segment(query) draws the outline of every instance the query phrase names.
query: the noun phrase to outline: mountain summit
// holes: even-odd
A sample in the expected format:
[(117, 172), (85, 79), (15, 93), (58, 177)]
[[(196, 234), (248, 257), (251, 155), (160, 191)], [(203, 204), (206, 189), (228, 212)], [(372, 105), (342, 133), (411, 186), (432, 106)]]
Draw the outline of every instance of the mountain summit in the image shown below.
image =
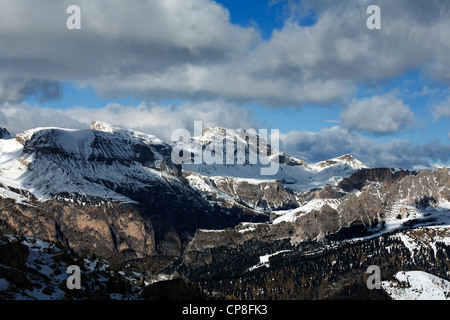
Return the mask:
[(358, 160), (350, 154), (346, 154), (339, 157), (330, 159), (328, 160), (322, 161), (316, 164), (318, 166), (322, 168), (330, 167), (338, 164), (342, 164), (347, 165), (355, 169), (356, 170), (364, 168), (367, 168), (365, 164)]

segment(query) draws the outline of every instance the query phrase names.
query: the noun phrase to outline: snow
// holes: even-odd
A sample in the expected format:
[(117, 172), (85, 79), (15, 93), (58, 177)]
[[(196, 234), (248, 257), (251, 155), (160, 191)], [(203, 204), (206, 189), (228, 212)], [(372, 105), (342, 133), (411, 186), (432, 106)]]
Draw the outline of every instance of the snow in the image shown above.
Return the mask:
[(291, 210), (275, 211), (274, 213), (279, 216), (273, 220), (273, 224), (277, 224), (283, 222), (293, 222), (300, 217), (309, 212), (313, 210), (320, 210), (325, 204), (336, 210), (340, 203), (340, 199), (327, 199), (315, 198), (310, 201), (306, 203), (302, 206)]
[(368, 168), (363, 163), (355, 158), (351, 155), (350, 154), (346, 154), (339, 157), (319, 162), (312, 165), (312, 167), (316, 168), (316, 170), (322, 170), (322, 168), (324, 168), (334, 166), (341, 164), (349, 166), (354, 170), (358, 170), (364, 168)]
[(110, 124), (103, 122), (98, 121), (94, 121), (89, 129), (115, 134), (124, 137), (128, 137), (134, 140), (134, 139), (138, 140), (147, 144), (168, 147), (169, 149), (169, 145), (162, 140), (153, 135), (141, 132), (134, 130), (128, 129), (115, 125)]
[[(63, 193), (69, 194), (68, 200), (86, 204), (85, 197), (97, 198), (109, 201), (115, 201), (133, 203), (131, 199), (114, 191), (114, 184), (122, 186), (126, 184), (130, 188), (141, 189), (156, 183), (163, 184), (169, 182), (183, 184), (170, 172), (176, 172), (174, 165), (159, 152), (170, 154), (170, 146), (154, 136), (113, 126), (108, 126), (103, 123), (102, 131), (90, 129), (86, 130), (75, 130), (55, 128), (38, 128), (29, 130), (17, 135), (16, 139), (0, 140), (0, 197), (10, 198), (23, 203), (28, 202), (27, 193), (31, 193), (40, 201), (45, 201)], [(140, 156), (139, 152), (144, 146), (150, 148), (155, 158), (154, 163), (133, 161)], [(35, 157), (35, 144), (44, 151)], [(57, 150), (49, 153), (45, 152), (46, 148)], [(23, 149), (26, 144), (28, 150)], [(108, 163), (101, 159), (108, 159)], [(105, 185), (105, 181), (112, 182)], [(34, 140), (27, 145), (30, 139)], [(166, 169), (161, 171), (159, 167)]]
[(254, 223), (244, 222), (235, 227), (239, 233), (242, 233), (256, 231), (257, 229), (257, 227), (256, 226), (261, 223)]
[(414, 256), (415, 252), (420, 249), (420, 247), (418, 243), (412, 238), (406, 234), (404, 233), (399, 233), (398, 236), (411, 253), (412, 256)]
[[(418, 209), (415, 205), (404, 200), (399, 201), (395, 203), (386, 215), (385, 223), (385, 227), (370, 235), (363, 237), (352, 239), (356, 241), (377, 237), (383, 234), (392, 233), (399, 231), (411, 229), (411, 226), (404, 225), (414, 220), (413, 228), (417, 230), (421, 228), (430, 228), (447, 230), (450, 226), (450, 202), (445, 199), (437, 199), (437, 204), (434, 206), (430, 206), (424, 209)], [(403, 233), (399, 233), (400, 238), (410, 250), (413, 255), (417, 244), (416, 240), (411, 238)], [(450, 243), (450, 237), (436, 237), (432, 242), (437, 241), (441, 241), (446, 243)]]
[[(152, 135), (101, 122), (93, 122), (90, 129), (86, 130), (63, 129), (54, 127), (31, 129), (17, 135), (15, 139), (0, 140), (0, 197), (10, 198), (22, 203), (29, 203), (30, 193), (40, 201), (46, 201), (62, 193), (69, 195), (60, 197), (83, 205), (87, 204), (86, 198), (133, 203), (131, 199), (114, 191), (116, 186), (124, 186), (137, 190), (145, 188), (156, 183), (165, 184), (169, 182), (183, 184), (174, 174), (177, 170), (170, 159), (170, 145)], [(357, 160), (351, 161), (335, 158), (332, 165), (322, 167), (316, 164), (308, 165), (302, 161), (292, 161), (298, 165), (281, 164), (277, 173), (271, 176), (261, 176), (261, 168), (264, 164), (247, 165), (201, 164), (183, 165), (183, 169), (208, 177), (211, 181), (206, 181), (205, 177), (191, 175), (187, 177), (191, 187), (217, 195), (219, 200), (237, 202), (234, 198), (216, 189), (214, 182), (227, 177), (233, 177), (237, 183), (247, 183), (255, 185), (282, 180), (285, 187), (301, 191), (322, 187), (326, 184), (335, 184), (351, 174), (358, 166)], [(147, 165), (131, 160), (137, 157), (136, 150), (143, 145), (150, 147), (155, 157), (153, 164)], [(224, 131), (218, 128), (204, 130), (204, 135), (194, 141), (204, 144), (211, 143), (212, 138)], [(43, 152), (38, 156), (33, 152), (35, 144), (42, 149), (57, 150), (49, 153)], [(226, 135), (226, 139), (242, 139), (238, 134)], [(108, 159), (111, 163), (102, 163), (102, 159)], [(278, 151), (272, 150), (278, 156)]]
[[(422, 271), (401, 271), (396, 273), (393, 281), (382, 281), (382, 288), (395, 300), (450, 300), (450, 282), (446, 280)], [(399, 282), (407, 283), (402, 286)]]
[(327, 184), (336, 184), (348, 177), (356, 170), (349, 166), (344, 164), (339, 164), (329, 167), (323, 168), (312, 166), (307, 167), (299, 165), (295, 166), (291, 166), (284, 164), (280, 164), (278, 170), (274, 175), (266, 176), (261, 176), (261, 168), (266, 166), (256, 164), (238, 165), (214, 164), (210, 165), (202, 164), (183, 164), (183, 169), (187, 171), (195, 172), (208, 177), (231, 177), (240, 179), (242, 181), (247, 181), (254, 184), (266, 181), (283, 180), (285, 186), (298, 191), (308, 191), (315, 188), (319, 188), (323, 187)]
[[(308, 191), (314, 188), (320, 188), (328, 184), (335, 184), (348, 177), (357, 170), (366, 167), (363, 163), (354, 158), (350, 155), (346, 155), (326, 161), (312, 164), (308, 164), (301, 160), (289, 156), (274, 149), (271, 150), (270, 160), (276, 162), (279, 167), (277, 172), (271, 175), (261, 175), (261, 168), (265, 168), (270, 165), (258, 158), (258, 163), (254, 164), (238, 164), (236, 158), (232, 164), (226, 164), (226, 153), (225, 149), (229, 142), (233, 145), (235, 141), (240, 141), (246, 143), (239, 134), (226, 132), (221, 128), (206, 128), (201, 136), (192, 138), (192, 143), (186, 146), (186, 143), (179, 143), (189, 152), (199, 153), (200, 152), (191, 146), (197, 146), (199, 150), (205, 147), (212, 148), (212, 146), (217, 145), (214, 149), (219, 151), (223, 151), (223, 163), (205, 164), (203, 160), (202, 164), (186, 163), (182, 165), (184, 170), (198, 173), (208, 177), (233, 177), (247, 180), (250, 183), (259, 183), (260, 180), (283, 180), (285, 186), (298, 191)], [(278, 163), (277, 159), (281, 156), (289, 158), (297, 165), (282, 163)], [(258, 150), (255, 146), (255, 141), (249, 140), (249, 146), (253, 149)], [(237, 152), (236, 147), (233, 152)]]
[(223, 229), (198, 229), (198, 231), (208, 233), (219, 233), (224, 232), (227, 230)]
[(264, 266), (265, 267), (270, 267), (269, 261), (271, 257), (285, 252), (289, 252), (291, 250), (281, 250), (274, 253), (264, 255), (259, 257), (260, 262), (257, 264), (249, 268), (248, 271), (252, 271), (256, 269)]
[[(240, 178), (236, 177), (232, 179), (238, 183), (242, 183), (244, 182), (250, 184), (257, 185), (265, 183), (273, 183), (277, 181), (276, 179), (265, 179), (245, 178)], [(213, 176), (209, 178), (211, 178), (215, 181), (218, 181), (226, 179), (228, 177), (220, 176)]]
[(9, 191), (9, 189), (4, 186), (10, 186), (17, 189), (23, 189), (23, 186), (19, 178), (27, 171), (26, 158), (22, 156), (23, 146), (17, 141), (13, 139), (4, 140), (0, 139), (0, 182), (3, 186), (1, 193), (6, 196), (11, 195), (12, 198), (16, 199), (18, 196)]
[[(21, 288), (14, 286), (12, 290), (7, 280), (0, 278), (0, 296), (7, 299), (20, 300), (63, 300), (67, 298), (66, 293), (60, 286), (65, 284), (69, 276), (66, 272), (69, 265), (64, 259), (58, 259), (57, 257), (61, 252), (55, 243), (32, 237), (26, 237), (20, 240), (10, 235), (6, 237), (11, 241), (20, 241), (29, 247), (29, 255), (26, 262), (26, 266), (23, 270), (29, 281), (33, 284), (32, 289)], [(82, 280), (82, 289), (84, 290), (88, 287), (98, 286), (101, 284), (106, 288), (110, 273), (115, 271), (110, 270), (108, 261), (101, 259), (95, 259), (87, 257), (83, 259), (82, 275), (85, 276), (95, 273), (93, 277), (86, 277), (86, 287)], [(117, 272), (124, 276), (133, 286), (132, 292), (126, 296), (115, 294), (110, 295), (112, 299), (139, 299), (141, 288), (134, 284), (145, 276), (137, 272), (129, 272), (129, 270), (121, 271)], [(11, 268), (11, 267), (0, 264), (4, 268)]]

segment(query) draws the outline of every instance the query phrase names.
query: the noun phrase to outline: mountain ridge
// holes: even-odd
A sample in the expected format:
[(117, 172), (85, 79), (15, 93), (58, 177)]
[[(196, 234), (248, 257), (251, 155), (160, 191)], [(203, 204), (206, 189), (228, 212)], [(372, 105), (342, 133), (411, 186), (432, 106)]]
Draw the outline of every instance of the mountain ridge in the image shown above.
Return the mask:
[[(446, 223), (448, 207), (450, 178), (448, 168), (417, 172), (384, 168), (369, 168), (349, 154), (311, 164), (271, 148), (271, 161), (278, 159), (279, 170), (273, 176), (260, 176), (260, 169), (264, 163), (234, 165), (222, 164), (175, 164), (172, 160), (172, 152), (176, 143), (168, 143), (154, 136), (95, 120), (88, 129), (78, 130), (59, 128), (36, 128), (17, 134), (15, 138), (0, 139), (0, 201), (5, 209), (0, 212), (0, 227), (11, 229), (23, 234), (57, 242), (76, 251), (128, 261), (150, 261), (152, 270), (162, 270), (180, 262), (197, 265), (208, 263), (208, 252), (223, 245), (235, 247), (254, 241), (261, 243), (286, 239), (293, 243), (326, 239), (346, 239), (358, 236), (367, 236), (414, 226)], [(204, 151), (213, 141), (211, 134), (222, 129), (204, 130), (203, 140), (192, 138)], [(228, 139), (238, 140), (235, 131)]]

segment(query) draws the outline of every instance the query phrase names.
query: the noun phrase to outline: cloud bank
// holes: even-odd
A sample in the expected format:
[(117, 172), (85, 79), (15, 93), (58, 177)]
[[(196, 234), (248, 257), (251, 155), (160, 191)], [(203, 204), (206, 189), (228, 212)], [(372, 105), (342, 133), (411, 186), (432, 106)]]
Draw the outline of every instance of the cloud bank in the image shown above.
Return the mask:
[(86, 129), (94, 121), (98, 120), (152, 134), (169, 141), (172, 131), (179, 128), (188, 129), (193, 133), (194, 121), (203, 120), (203, 128), (217, 126), (233, 129), (241, 128), (245, 130), (259, 127), (253, 120), (254, 116), (251, 110), (242, 107), (222, 100), (215, 100), (192, 103), (188, 101), (177, 105), (167, 105), (143, 102), (135, 106), (123, 105), (111, 103), (101, 108), (93, 109), (80, 106), (66, 109), (54, 109), (26, 103), (3, 103), (0, 107), (0, 122), (13, 136), (30, 128), (43, 127), (57, 127), (77, 129)]
[(310, 162), (315, 162), (349, 153), (356, 157), (370, 167), (395, 167), (408, 169), (430, 167), (435, 163), (447, 164), (450, 157), (450, 145), (444, 145), (438, 142), (434, 141), (423, 144), (416, 144), (408, 140), (394, 140), (387, 142), (379, 142), (375, 140), (363, 137), (354, 132), (339, 126), (334, 127), (317, 132), (306, 132), (294, 131), (281, 135), (281, 143), (282, 149), (291, 154), (293, 154)]
[[(57, 92), (57, 83), (72, 80), (91, 85), (104, 97), (116, 97), (120, 95), (132, 95), (148, 99), (214, 99), (219, 98), (238, 103), (252, 102), (268, 106), (301, 106), (312, 103), (326, 104), (341, 103), (362, 83), (373, 83), (398, 76), (411, 69), (418, 69), (423, 75), (446, 84), (450, 83), (450, 61), (447, 56), (450, 49), (450, 5), (448, 1), (430, 0), (425, 3), (419, 0), (376, 1), (381, 8), (389, 8), (382, 11), (382, 29), (375, 32), (366, 28), (367, 1), (342, 0), (337, 7), (334, 1), (288, 1), (290, 15), (282, 28), (274, 30), (270, 38), (264, 41), (255, 27), (240, 27), (231, 23), (228, 10), (215, 2), (206, 0), (173, 0), (133, 1), (132, 5), (119, 0), (77, 0), (82, 16), (82, 29), (74, 31), (66, 28), (66, 9), (73, 1), (42, 0), (31, 6), (28, 0), (15, 0), (0, 2), (0, 66), (2, 73), (0, 80), (0, 101), (19, 101), (28, 95), (39, 94), (44, 100), (48, 93)], [(310, 26), (301, 26), (295, 13), (314, 11), (318, 17), (316, 23)], [(31, 81), (42, 86), (38, 93), (26, 89)]]

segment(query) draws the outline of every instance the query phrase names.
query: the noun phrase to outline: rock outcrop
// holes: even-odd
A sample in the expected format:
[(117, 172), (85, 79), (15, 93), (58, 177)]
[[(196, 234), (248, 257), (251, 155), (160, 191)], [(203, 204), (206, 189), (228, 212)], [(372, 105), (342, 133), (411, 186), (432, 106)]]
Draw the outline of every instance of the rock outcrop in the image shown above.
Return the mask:
[(0, 139), (11, 139), (11, 136), (8, 130), (4, 128), (0, 128)]

